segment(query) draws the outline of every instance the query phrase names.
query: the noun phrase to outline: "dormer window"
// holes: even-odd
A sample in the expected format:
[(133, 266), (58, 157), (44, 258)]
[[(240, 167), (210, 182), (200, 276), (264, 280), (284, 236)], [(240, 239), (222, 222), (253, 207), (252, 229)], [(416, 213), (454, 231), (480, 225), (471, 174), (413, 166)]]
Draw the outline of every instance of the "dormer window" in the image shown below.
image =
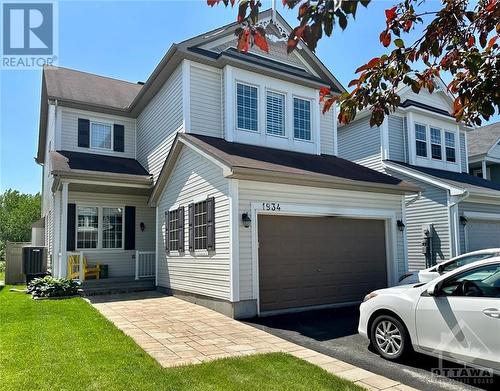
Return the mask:
[(266, 130), (268, 134), (280, 136), (285, 136), (285, 95), (283, 94), (271, 91), (267, 91), (266, 98)]
[(91, 122), (90, 127), (91, 130), (90, 135), (90, 142), (91, 148), (112, 150), (112, 126), (109, 124), (99, 123), (95, 122)]
[(237, 126), (239, 129), (257, 132), (258, 130), (258, 100), (257, 102), (258, 90), (256, 87), (240, 83), (237, 83)]
[(416, 152), (417, 156), (423, 157), (427, 157), (427, 143), (426, 126), (424, 125), (419, 124), (415, 124), (416, 147)]
[(449, 162), (456, 162), (456, 151), (455, 134), (449, 131), (445, 132), (445, 137), (446, 157), (446, 161)]
[(442, 158), (442, 150), (441, 133), (441, 129), (432, 127), (430, 128), (431, 136), (431, 155), (433, 159), (441, 160)]
[(307, 140), (311, 140), (311, 101), (294, 97), (294, 136), (296, 139)]

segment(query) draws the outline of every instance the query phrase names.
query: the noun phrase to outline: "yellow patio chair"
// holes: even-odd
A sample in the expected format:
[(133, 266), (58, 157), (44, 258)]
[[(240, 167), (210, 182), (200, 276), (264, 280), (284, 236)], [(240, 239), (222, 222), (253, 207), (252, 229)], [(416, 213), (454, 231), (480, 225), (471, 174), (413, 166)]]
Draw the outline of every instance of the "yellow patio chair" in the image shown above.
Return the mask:
[[(78, 254), (73, 254), (68, 257), (68, 275), (70, 279), (76, 279), (80, 277), (79, 270), (79, 262), (80, 262)], [(100, 272), (100, 264), (93, 265), (89, 265), (85, 256), (83, 258), (83, 271), (84, 281), (88, 277), (95, 277), (98, 281)]]

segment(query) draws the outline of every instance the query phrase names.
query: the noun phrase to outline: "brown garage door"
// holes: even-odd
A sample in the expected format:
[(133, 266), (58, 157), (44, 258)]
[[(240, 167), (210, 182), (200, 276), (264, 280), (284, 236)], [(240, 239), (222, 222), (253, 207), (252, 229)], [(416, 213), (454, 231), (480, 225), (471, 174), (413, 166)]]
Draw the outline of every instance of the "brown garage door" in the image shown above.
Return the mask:
[(326, 217), (259, 216), (259, 267), (260, 311), (268, 311), (309, 306), (359, 301), (369, 292), (387, 286), (387, 275), (384, 221)]

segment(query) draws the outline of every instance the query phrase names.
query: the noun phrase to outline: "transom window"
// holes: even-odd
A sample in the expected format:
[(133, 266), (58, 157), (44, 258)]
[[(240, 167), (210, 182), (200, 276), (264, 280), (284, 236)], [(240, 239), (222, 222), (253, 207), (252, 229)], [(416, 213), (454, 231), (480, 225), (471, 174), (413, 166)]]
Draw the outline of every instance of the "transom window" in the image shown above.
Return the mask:
[(194, 250), (207, 249), (207, 201), (203, 201), (194, 204)]
[(455, 138), (455, 134), (451, 132), (445, 132), (446, 161), (451, 162), (456, 162), (456, 153)]
[(417, 156), (426, 157), (427, 157), (427, 140), (426, 127), (423, 125), (419, 124), (415, 124), (416, 147), (416, 152)]
[(177, 250), (179, 247), (180, 238), (179, 209), (169, 211), (169, 239), (168, 237), (169, 243), (169, 250)]
[(266, 102), (266, 129), (268, 134), (283, 136), (285, 135), (285, 118), (284, 114), (285, 110), (285, 95), (271, 91), (267, 91)]
[(90, 138), (91, 148), (103, 149), (107, 149), (112, 150), (112, 126), (109, 124), (105, 124), (101, 123), (91, 122), (90, 126), (91, 128), (91, 134)]
[(237, 128), (246, 130), (257, 131), (258, 129), (258, 116), (257, 112), (258, 108), (258, 100), (257, 102), (258, 89), (255, 87), (247, 85), (241, 83), (237, 83)]
[(77, 248), (82, 249), (92, 249), (97, 248), (98, 242), (98, 231), (99, 227), (98, 220), (98, 207), (78, 207), (77, 212)]
[(307, 140), (311, 140), (311, 101), (298, 98), (294, 98), (294, 137), (298, 139)]
[(430, 129), (431, 135), (431, 155), (433, 159), (441, 160), (442, 158), (442, 154), (441, 135), (441, 131), (439, 128), (435, 128), (431, 127)]
[(103, 208), (103, 221), (102, 225), (103, 243), (103, 248), (122, 248), (123, 242), (123, 208)]

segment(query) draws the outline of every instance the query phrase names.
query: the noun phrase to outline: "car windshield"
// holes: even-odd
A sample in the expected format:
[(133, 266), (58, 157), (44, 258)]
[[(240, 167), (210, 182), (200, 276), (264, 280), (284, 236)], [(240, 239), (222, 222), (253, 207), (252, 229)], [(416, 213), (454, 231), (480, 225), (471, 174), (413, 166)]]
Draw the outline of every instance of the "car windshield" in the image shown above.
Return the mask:
[(462, 266), (478, 261), (490, 258), (496, 255), (496, 253), (484, 253), (482, 254), (478, 254), (466, 256), (457, 259), (453, 261), (447, 263), (437, 269), (442, 273), (446, 273)]

